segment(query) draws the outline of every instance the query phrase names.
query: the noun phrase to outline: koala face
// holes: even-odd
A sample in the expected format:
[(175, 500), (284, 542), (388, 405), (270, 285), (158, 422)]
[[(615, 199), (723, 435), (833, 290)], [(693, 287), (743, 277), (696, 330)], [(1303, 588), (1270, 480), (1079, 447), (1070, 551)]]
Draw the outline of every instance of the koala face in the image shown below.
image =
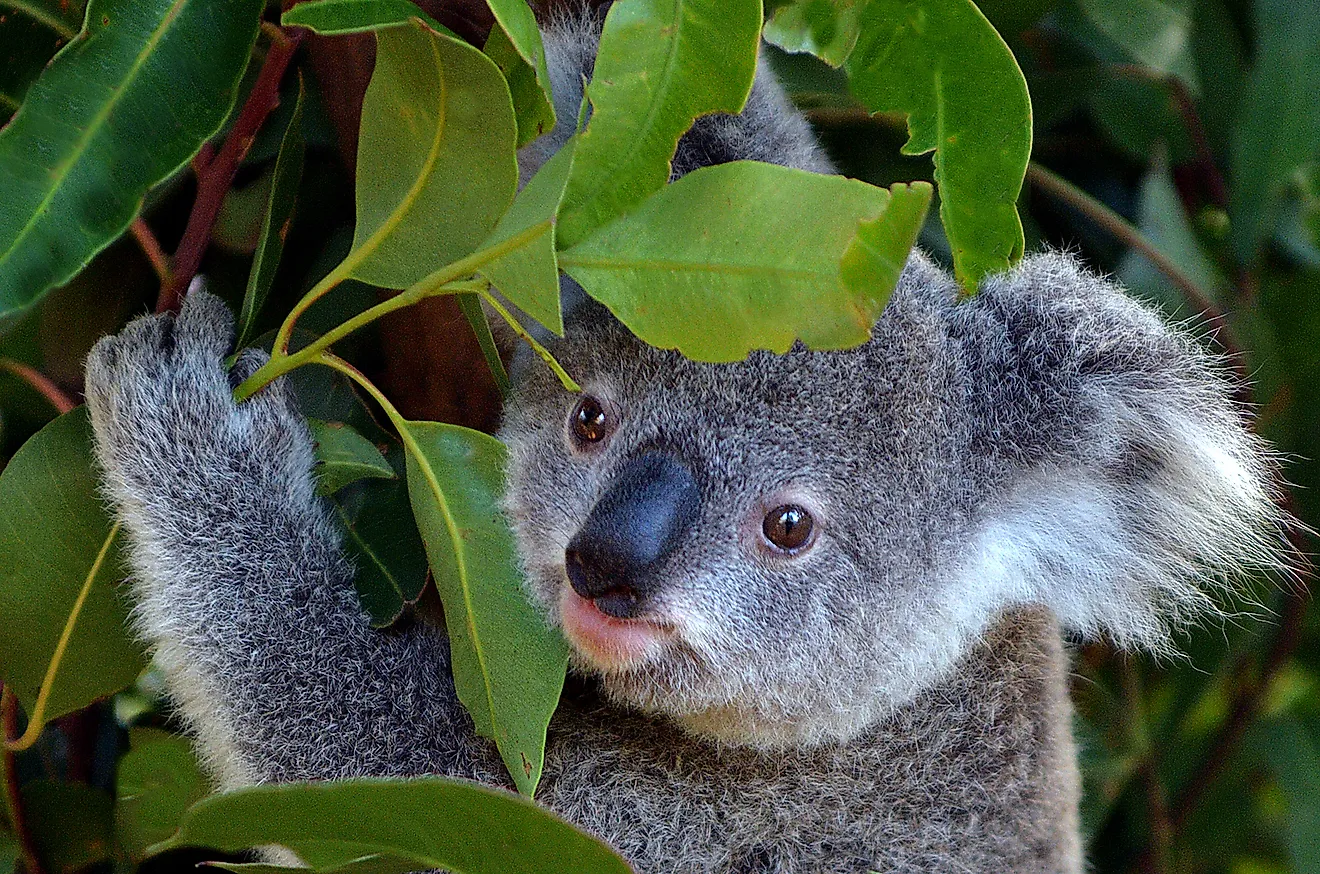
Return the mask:
[(574, 667), (598, 676), (608, 694), (621, 703), (670, 716), (694, 732), (729, 742), (769, 747), (849, 738), (943, 674), (982, 621), (951, 586), (941, 556), (950, 555), (969, 514), (965, 432), (959, 428), (963, 381), (938, 309), (952, 292), (928, 286), (925, 300), (909, 288), (895, 296), (869, 345), (846, 352), (757, 353), (737, 364), (703, 364), (642, 344), (594, 303), (579, 306), (552, 352), (583, 387), (582, 395), (567, 393), (538, 361), (524, 368), (502, 432), (510, 451), (508, 514), (517, 533), (533, 597), (572, 644)]

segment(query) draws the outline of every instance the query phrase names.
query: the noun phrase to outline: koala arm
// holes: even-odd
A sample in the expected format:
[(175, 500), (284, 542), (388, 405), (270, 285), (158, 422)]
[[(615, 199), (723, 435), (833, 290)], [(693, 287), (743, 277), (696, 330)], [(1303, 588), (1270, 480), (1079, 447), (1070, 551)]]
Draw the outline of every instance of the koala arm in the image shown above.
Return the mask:
[(486, 753), (451, 687), (447, 640), (420, 624), (396, 633), (373, 632), (357, 602), (351, 566), (340, 551), (337, 533), (313, 489), (311, 436), (279, 380), (241, 405), (232, 400), (231, 387), (265, 358), (251, 350), (241, 356), (233, 374), (226, 374), (221, 363), (232, 341), (232, 317), (222, 302), (203, 292), (190, 294), (179, 317), (142, 317), (94, 347), (87, 364), (87, 395), (105, 491), (127, 535), (138, 627), (167, 676), (171, 697), (197, 739), (200, 754), (224, 788), (256, 782), (431, 773), (470, 776)]
[(1047, 602), (1067, 626), (1083, 632), (1105, 631), (1120, 644), (1165, 651), (1172, 631), (1218, 608), (1210, 594), (1254, 572), (1286, 569), (1285, 516), (1276, 504), (1276, 461), (1250, 427), (1224, 363), (1184, 330), (1168, 327), (1155, 312), (1126, 296), (1117, 285), (1087, 271), (1070, 255), (1048, 253), (1028, 258), (1007, 274), (988, 280), (975, 299), (947, 306), (952, 340), (968, 375), (972, 454), (990, 468), (981, 475), (1000, 484), (986, 504), (967, 573), (985, 586), (1001, 586), (1006, 600)]

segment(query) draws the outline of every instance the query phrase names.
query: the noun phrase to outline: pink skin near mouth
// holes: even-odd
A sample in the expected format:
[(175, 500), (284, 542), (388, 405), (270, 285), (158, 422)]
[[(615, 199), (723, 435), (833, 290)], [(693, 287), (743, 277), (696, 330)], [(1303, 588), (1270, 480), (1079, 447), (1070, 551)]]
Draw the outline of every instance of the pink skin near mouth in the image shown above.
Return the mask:
[(568, 640), (591, 664), (603, 671), (617, 671), (631, 667), (654, 656), (670, 635), (668, 630), (653, 622), (640, 619), (620, 619), (609, 616), (600, 611), (593, 601), (580, 596), (569, 586), (565, 585), (561, 591), (560, 614), (563, 629)]

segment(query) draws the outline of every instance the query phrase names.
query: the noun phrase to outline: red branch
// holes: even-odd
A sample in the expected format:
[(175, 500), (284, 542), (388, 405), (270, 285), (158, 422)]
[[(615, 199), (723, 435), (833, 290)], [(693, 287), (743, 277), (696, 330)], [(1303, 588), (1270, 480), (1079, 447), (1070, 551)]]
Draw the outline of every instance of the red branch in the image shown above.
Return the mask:
[(44, 397), (61, 415), (70, 411), (77, 405), (51, 379), (33, 368), (23, 363), (7, 359), (0, 359), (0, 369), (6, 370), (25, 382)]
[(162, 289), (156, 308), (157, 312), (176, 311), (180, 308), (184, 291), (195, 276), (210, 240), (213, 228), (226, 195), (232, 184), (239, 165), (247, 153), (257, 133), (279, 101), (278, 88), (288, 65), (305, 34), (302, 29), (292, 29), (273, 41), (259, 75), (223, 145), (213, 158), (206, 162), (199, 173), (197, 194), (187, 226), (174, 257), (174, 270), (169, 282)]

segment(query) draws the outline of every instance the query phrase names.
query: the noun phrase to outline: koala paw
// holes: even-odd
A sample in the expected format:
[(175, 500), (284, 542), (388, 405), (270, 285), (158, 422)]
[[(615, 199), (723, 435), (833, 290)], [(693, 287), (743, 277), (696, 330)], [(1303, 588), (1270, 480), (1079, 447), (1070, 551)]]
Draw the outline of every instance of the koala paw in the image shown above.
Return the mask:
[(189, 294), (179, 315), (144, 316), (131, 323), (118, 335), (101, 339), (89, 354), (86, 370), (86, 395), (101, 463), (110, 478), (131, 489), (170, 490), (174, 479), (210, 469), (241, 470), (259, 479), (262, 469), (300, 462), (298, 447), (307, 442), (306, 427), (294, 408), (280, 379), (240, 405), (233, 401), (232, 389), (267, 360), (264, 352), (245, 350), (230, 373), (222, 365), (233, 339), (233, 318), (223, 302), (200, 289)]

